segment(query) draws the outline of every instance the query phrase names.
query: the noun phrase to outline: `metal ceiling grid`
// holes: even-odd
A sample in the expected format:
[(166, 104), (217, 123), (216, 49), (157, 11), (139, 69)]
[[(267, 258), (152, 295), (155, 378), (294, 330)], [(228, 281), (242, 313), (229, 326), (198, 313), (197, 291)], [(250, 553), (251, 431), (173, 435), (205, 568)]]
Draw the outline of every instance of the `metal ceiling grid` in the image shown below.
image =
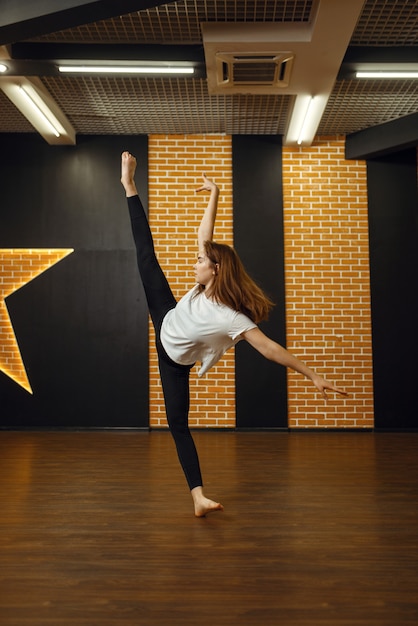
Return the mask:
[(39, 38), (33, 41), (79, 43), (183, 43), (194, 44), (202, 42), (200, 23), (213, 21), (252, 22), (309, 22), (314, 0), (249, 0), (245, 2), (238, 0), (225, 0), (221, 2), (214, 0), (182, 0), (153, 8), (54, 33)]
[[(0, 133), (26, 133), (35, 132), (33, 127), (1, 90), (0, 91)], [(0, 144), (2, 143), (2, 139), (0, 136)]]
[[(201, 43), (200, 23), (205, 21), (284, 22), (309, 22), (315, 0), (251, 0), (244, 2), (237, 0), (225, 0), (221, 3), (215, 0), (182, 0), (153, 8), (49, 34), (33, 41), (79, 43)], [(418, 3), (414, 0), (366, 0), (364, 7), (351, 41), (349, 45), (404, 46), (417, 45), (418, 35)]]
[(102, 77), (45, 77), (44, 82), (48, 90), (60, 106), (65, 109), (69, 119), (79, 134), (139, 134), (216, 133), (223, 132), (229, 134), (281, 134), (285, 132), (284, 122), (287, 118), (292, 98), (288, 97), (245, 95), (223, 96), (208, 96), (206, 82), (202, 79), (170, 78)]
[(387, 81), (374, 81), (342, 80), (336, 82), (318, 129), (318, 134), (323, 135), (341, 134), (341, 129), (345, 129), (343, 134), (347, 134), (396, 119), (403, 116), (418, 112), (418, 81), (397, 80)]
[[(69, 118), (78, 134), (185, 133), (283, 134), (293, 98), (279, 95), (208, 95), (206, 81), (196, 78), (120, 78), (42, 77), (44, 84)], [(309, 22), (316, 0), (223, 0), (182, 0), (154, 8), (50, 34), (33, 41), (60, 43), (162, 43), (202, 44), (200, 23), (205, 21), (288, 22)], [(418, 111), (418, 86), (416, 81), (371, 81), (337, 80), (318, 129), (318, 134), (343, 135)], [(418, 46), (418, 3), (414, 0), (367, 0), (349, 45), (364, 46)], [(0, 92), (0, 132), (34, 132), (31, 125)]]
[(418, 3), (414, 0), (367, 0), (349, 45), (376, 46), (410, 46), (417, 45), (418, 39)]

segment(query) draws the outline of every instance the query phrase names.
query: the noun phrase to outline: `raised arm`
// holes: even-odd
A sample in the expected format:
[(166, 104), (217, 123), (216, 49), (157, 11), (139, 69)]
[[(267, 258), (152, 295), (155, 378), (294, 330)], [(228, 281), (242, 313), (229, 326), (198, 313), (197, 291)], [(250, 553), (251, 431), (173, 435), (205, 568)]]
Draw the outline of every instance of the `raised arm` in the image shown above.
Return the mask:
[(203, 250), (203, 243), (206, 241), (211, 241), (213, 238), (213, 234), (218, 204), (219, 190), (216, 184), (210, 180), (203, 173), (203, 185), (195, 191), (197, 192), (206, 191), (210, 192), (210, 197), (198, 230), (198, 241), (199, 251)]

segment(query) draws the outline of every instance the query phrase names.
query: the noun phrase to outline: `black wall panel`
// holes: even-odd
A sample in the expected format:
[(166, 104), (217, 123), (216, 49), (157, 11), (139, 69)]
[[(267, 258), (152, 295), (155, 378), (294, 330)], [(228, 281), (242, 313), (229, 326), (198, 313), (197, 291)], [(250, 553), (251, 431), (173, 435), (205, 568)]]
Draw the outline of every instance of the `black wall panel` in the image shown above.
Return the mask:
[[(234, 213), (234, 245), (249, 273), (276, 304), (268, 321), (260, 324), (260, 328), (273, 339), (284, 345), (286, 336), (285, 323), (284, 245), (283, 234), (282, 163), (281, 138), (264, 136), (233, 136), (233, 191)], [(240, 342), (236, 349), (236, 396), (238, 428), (287, 428), (287, 377), (285, 369), (265, 359), (245, 342)]]
[(415, 148), (367, 162), (369, 203), (370, 251), (374, 377), (375, 425), (376, 429), (418, 429), (418, 397), (416, 391), (416, 356), (418, 352), (418, 217), (417, 194), (417, 153)]
[(148, 313), (137, 273), (135, 255), (124, 194), (120, 181), (120, 154), (125, 148), (136, 154), (140, 163), (137, 181), (143, 201), (147, 203), (147, 137), (77, 137), (77, 146), (51, 147), (36, 135), (0, 135), (0, 248), (74, 248), (74, 252), (8, 298), (7, 303), (33, 392), (32, 396), (0, 371), (0, 428), (40, 427), (148, 427)]

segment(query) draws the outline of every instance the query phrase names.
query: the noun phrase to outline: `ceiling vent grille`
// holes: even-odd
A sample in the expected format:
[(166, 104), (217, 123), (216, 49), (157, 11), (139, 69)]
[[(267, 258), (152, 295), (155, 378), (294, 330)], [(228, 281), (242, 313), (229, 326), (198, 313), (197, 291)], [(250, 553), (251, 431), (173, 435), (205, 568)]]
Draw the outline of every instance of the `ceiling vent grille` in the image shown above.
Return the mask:
[(292, 52), (269, 53), (264, 52), (256, 53), (226, 53), (218, 52), (216, 55), (216, 70), (217, 86), (226, 88), (233, 87), (268, 86), (278, 88), (284, 88), (288, 86), (294, 56)]

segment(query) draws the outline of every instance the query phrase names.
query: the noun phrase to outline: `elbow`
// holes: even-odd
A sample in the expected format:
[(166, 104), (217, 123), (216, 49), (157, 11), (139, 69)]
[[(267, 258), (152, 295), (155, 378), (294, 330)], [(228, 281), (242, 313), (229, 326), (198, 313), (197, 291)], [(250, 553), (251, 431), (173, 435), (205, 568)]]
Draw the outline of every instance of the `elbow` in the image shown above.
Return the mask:
[(262, 346), (258, 348), (258, 352), (265, 358), (270, 361), (275, 361), (275, 353), (274, 349), (270, 346)]

